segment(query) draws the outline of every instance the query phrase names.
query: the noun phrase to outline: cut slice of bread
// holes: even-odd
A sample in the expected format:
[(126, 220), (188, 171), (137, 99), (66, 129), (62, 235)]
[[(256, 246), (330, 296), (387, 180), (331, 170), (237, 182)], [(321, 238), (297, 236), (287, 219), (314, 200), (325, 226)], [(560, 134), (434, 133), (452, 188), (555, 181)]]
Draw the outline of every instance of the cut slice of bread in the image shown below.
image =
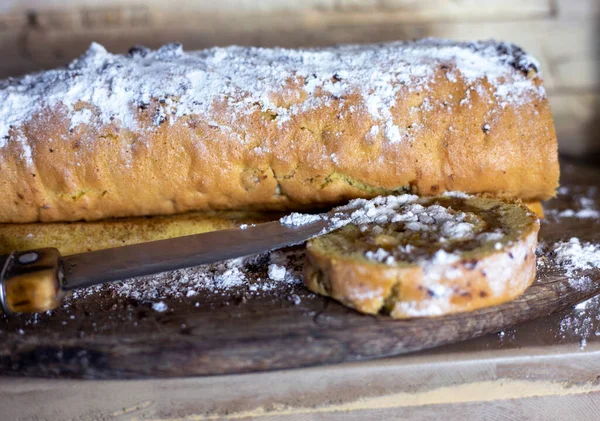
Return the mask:
[(363, 203), (367, 208), (360, 216), (338, 230), (309, 241), (307, 245), (307, 257), (304, 270), (304, 282), (310, 290), (333, 298), (361, 312), (371, 314), (387, 314), (398, 319), (415, 317), (432, 316), (468, 311), (509, 301), (520, 295), (535, 279), (535, 252), (539, 227), (539, 220), (525, 205), (487, 198), (471, 197), (461, 195), (426, 198), (409, 196), (402, 200), (393, 196)]
[(64, 256), (73, 254), (182, 236), (238, 227), (244, 224), (256, 224), (276, 220), (282, 215), (277, 213), (261, 213), (246, 211), (207, 211), (164, 216), (120, 218), (100, 221), (10, 224), (0, 224), (0, 255), (20, 251), (49, 247), (57, 248)]

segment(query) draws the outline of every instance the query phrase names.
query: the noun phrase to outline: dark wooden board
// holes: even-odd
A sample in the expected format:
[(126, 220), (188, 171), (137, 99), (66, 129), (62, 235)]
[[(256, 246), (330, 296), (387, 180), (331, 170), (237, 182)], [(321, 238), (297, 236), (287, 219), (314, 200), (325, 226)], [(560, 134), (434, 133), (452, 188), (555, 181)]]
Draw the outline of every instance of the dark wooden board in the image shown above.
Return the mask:
[[(539, 270), (536, 282), (517, 300), (500, 306), (463, 314), (434, 318), (397, 321), (386, 318), (361, 315), (331, 300), (311, 294), (299, 285), (289, 286), (285, 294), (275, 290), (255, 297), (235, 292), (225, 299), (222, 295), (206, 294), (194, 297), (197, 307), (187, 299), (164, 300), (171, 310), (164, 313), (154, 312), (148, 303), (100, 293), (83, 298), (67, 309), (56, 310), (52, 315), (0, 317), (0, 374), (61, 377), (114, 378), (164, 377), (225, 374), (302, 367), (391, 356), (460, 341), (505, 329), (568, 307), (600, 292), (600, 270), (583, 273), (594, 281), (585, 289), (571, 287), (561, 268), (551, 263)], [(600, 202), (600, 171), (567, 162), (562, 162), (562, 185), (568, 187), (570, 195), (562, 195), (547, 204), (546, 209), (574, 208), (581, 193), (593, 198), (598, 209)], [(557, 218), (550, 216), (543, 221), (540, 239), (548, 244), (575, 236), (584, 241), (600, 242), (599, 219)], [(295, 294), (301, 301), (295, 305), (288, 297)], [(257, 266), (257, 273), (265, 270)]]

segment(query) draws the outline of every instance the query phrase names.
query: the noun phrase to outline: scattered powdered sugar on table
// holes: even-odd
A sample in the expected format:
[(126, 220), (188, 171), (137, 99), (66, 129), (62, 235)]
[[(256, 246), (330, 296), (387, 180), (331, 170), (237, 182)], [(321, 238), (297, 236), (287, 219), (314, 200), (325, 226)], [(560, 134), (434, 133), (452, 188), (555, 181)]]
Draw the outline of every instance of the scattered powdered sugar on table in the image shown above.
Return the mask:
[(578, 238), (573, 237), (567, 242), (559, 242), (554, 244), (553, 248), (555, 255), (555, 259), (562, 267), (566, 269), (568, 275), (572, 275), (575, 271), (580, 270), (596, 268), (600, 267), (600, 245), (588, 242), (582, 244)]
[[(22, 126), (45, 109), (64, 109), (72, 129), (81, 123), (87, 126), (113, 124), (134, 131), (139, 129), (138, 112), (153, 103), (159, 103), (153, 121), (156, 126), (192, 114), (205, 116), (208, 120), (218, 114), (232, 120), (213, 122), (216, 127), (238, 126), (244, 132), (242, 116), (264, 111), (275, 116), (278, 124), (286, 124), (296, 115), (339, 101), (341, 107), (346, 96), (357, 94), (362, 97), (365, 109), (378, 123), (377, 127), (391, 144), (401, 142), (412, 133), (396, 125), (392, 111), (398, 95), (407, 92), (428, 92), (440, 68), (446, 69), (447, 81), (455, 84), (460, 78), (470, 86), (463, 100), (468, 102), (472, 89), (485, 100), (495, 103), (500, 107), (546, 96), (544, 90), (527, 76), (530, 70), (538, 70), (537, 62), (515, 45), (493, 41), (461, 43), (435, 39), (372, 45), (352, 45), (315, 49), (256, 48), (235, 46), (184, 52), (180, 44), (168, 44), (155, 51), (138, 46), (125, 55), (110, 54), (101, 44), (93, 43), (85, 54), (65, 68), (42, 72), (0, 82), (0, 148), (11, 142), (19, 142), (25, 150), (28, 140), (20, 135)], [(228, 113), (216, 113), (215, 109), (225, 105)], [(287, 88), (291, 98), (281, 99)], [(483, 85), (484, 80), (492, 87), (489, 92)], [(431, 107), (430, 103), (424, 100), (423, 107)]]
[(571, 209), (568, 209), (560, 212), (557, 216), (560, 217), (564, 217), (585, 218), (596, 218), (594, 219), (600, 218), (600, 211), (593, 209), (588, 209), (584, 208), (576, 211)]
[(268, 269), (268, 273), (269, 279), (276, 281), (282, 281), (285, 279), (286, 273), (287, 272), (285, 267), (273, 263), (269, 265)]
[[(565, 272), (570, 286), (581, 291), (591, 290), (593, 280), (583, 272), (600, 268), (600, 244), (589, 242), (583, 242), (577, 238), (572, 238), (568, 241), (562, 241), (549, 245), (541, 244), (541, 248), (546, 250), (549, 259), (560, 266)], [(575, 306), (573, 310), (565, 315), (560, 322), (560, 333), (562, 338), (572, 335), (580, 338), (580, 347), (584, 349), (590, 336), (600, 336), (600, 314), (599, 297), (596, 296)], [(598, 197), (597, 186), (560, 186), (556, 192), (571, 203), (572, 208), (546, 210), (547, 216), (551, 218), (600, 219), (600, 212), (597, 207)], [(544, 258), (538, 258), (538, 267), (546, 265)]]
[[(538, 250), (538, 270), (542, 269), (550, 263), (558, 265), (565, 273), (570, 287), (583, 292), (590, 291), (593, 285), (592, 279), (584, 273), (591, 270), (600, 268), (600, 244), (589, 242), (583, 242), (577, 238), (572, 238), (568, 241), (561, 241), (551, 244), (540, 243)], [(562, 316), (559, 322), (559, 336), (563, 341), (569, 337), (579, 338), (581, 350), (586, 347), (588, 339), (592, 336), (600, 336), (600, 296), (595, 296), (574, 306), (571, 311)]]
[(595, 296), (577, 305), (568, 313), (563, 316), (559, 323), (559, 332), (560, 338), (564, 340), (569, 336), (573, 336), (579, 339), (580, 345), (580, 349), (585, 349), (588, 339), (593, 336), (600, 336), (600, 296)]
[(168, 306), (163, 301), (159, 301), (152, 304), (152, 309), (158, 312), (164, 312), (168, 310)]
[[(562, 187), (558, 188), (557, 193), (562, 196), (567, 196), (572, 203), (573, 208), (561, 209), (550, 209), (545, 212), (549, 217), (560, 218), (600, 219), (600, 211), (596, 206), (598, 192), (595, 186), (590, 187), (582, 188), (572, 188)], [(574, 189), (578, 192), (573, 192)]]
[[(540, 242), (537, 252), (537, 265), (538, 273), (548, 270), (552, 272), (558, 270), (567, 276), (569, 286), (581, 292), (590, 292), (593, 280), (583, 271), (596, 270), (600, 267), (600, 244), (596, 242), (583, 242), (579, 239), (573, 238), (568, 241), (560, 241), (553, 243)], [(549, 328), (555, 332), (556, 338), (559, 342), (570, 342), (574, 340), (578, 341), (581, 350), (585, 349), (590, 338), (600, 336), (600, 295), (596, 295), (574, 306), (570, 309), (559, 314), (548, 316), (552, 320), (556, 320), (556, 328)], [(516, 332), (522, 332), (519, 326), (514, 328), (512, 338), (508, 338), (505, 332), (498, 333), (498, 338), (503, 342), (514, 340)], [(558, 194), (567, 194), (567, 188), (560, 188)], [(526, 330), (521, 333), (530, 333)]]
[[(74, 291), (72, 298), (65, 300), (65, 306), (69, 307), (72, 301), (101, 292), (109, 292), (115, 296), (131, 298), (144, 302), (151, 303), (154, 310), (162, 312), (168, 309), (163, 300), (168, 299), (187, 299), (193, 301), (193, 297), (201, 293), (206, 293), (227, 296), (235, 290), (241, 289), (251, 296), (260, 294), (278, 289), (285, 295), (290, 288), (301, 283), (301, 277), (304, 254), (303, 250), (288, 249), (206, 265), (184, 269), (107, 284)], [(266, 276), (256, 279), (255, 274), (262, 267), (268, 267)]]
[(591, 282), (590, 278), (581, 274), (582, 271), (596, 268), (600, 268), (600, 245), (592, 243), (583, 243), (577, 238), (572, 238), (568, 241), (558, 242), (552, 246), (552, 257), (564, 270), (569, 279), (570, 285), (575, 288), (588, 288)]

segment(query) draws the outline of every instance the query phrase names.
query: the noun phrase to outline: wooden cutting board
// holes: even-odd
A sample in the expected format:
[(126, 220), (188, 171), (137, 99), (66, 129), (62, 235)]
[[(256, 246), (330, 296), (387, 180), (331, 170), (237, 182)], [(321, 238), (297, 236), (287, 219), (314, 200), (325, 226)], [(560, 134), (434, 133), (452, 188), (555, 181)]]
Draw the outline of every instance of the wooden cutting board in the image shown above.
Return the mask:
[[(234, 289), (226, 296), (205, 292), (191, 298), (165, 299), (169, 312), (153, 311), (150, 303), (100, 292), (89, 295), (51, 314), (0, 317), (0, 374), (64, 377), (113, 378), (163, 377), (224, 374), (303, 367), (392, 356), (460, 341), (509, 328), (513, 325), (544, 316), (573, 305), (600, 292), (600, 269), (582, 273), (593, 281), (584, 288), (569, 281), (563, 269), (550, 260), (538, 273), (536, 282), (517, 300), (503, 305), (470, 313), (434, 318), (397, 321), (384, 317), (365, 316), (348, 309), (331, 300), (311, 294), (300, 285), (286, 286), (286, 292), (274, 290), (256, 296), (246, 294), (247, 288)], [(600, 208), (600, 171), (563, 161), (561, 183), (568, 191), (546, 205), (550, 213), (578, 207), (582, 195), (593, 199), (596, 209)], [(600, 244), (600, 219), (557, 217), (549, 215), (542, 224), (540, 240), (548, 244), (574, 237)], [(266, 263), (255, 267), (255, 276), (265, 278)]]

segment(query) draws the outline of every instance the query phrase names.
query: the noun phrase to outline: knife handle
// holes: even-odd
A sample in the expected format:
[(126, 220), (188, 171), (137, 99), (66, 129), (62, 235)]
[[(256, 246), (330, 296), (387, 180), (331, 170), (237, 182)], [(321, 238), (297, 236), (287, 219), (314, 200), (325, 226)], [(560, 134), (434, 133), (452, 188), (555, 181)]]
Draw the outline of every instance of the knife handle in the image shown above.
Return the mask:
[(0, 257), (0, 311), (5, 314), (41, 312), (53, 309), (59, 306), (64, 296), (62, 288), (63, 275), (61, 261), (61, 256), (58, 250), (54, 248), (39, 249), (21, 252), (16, 252)]

